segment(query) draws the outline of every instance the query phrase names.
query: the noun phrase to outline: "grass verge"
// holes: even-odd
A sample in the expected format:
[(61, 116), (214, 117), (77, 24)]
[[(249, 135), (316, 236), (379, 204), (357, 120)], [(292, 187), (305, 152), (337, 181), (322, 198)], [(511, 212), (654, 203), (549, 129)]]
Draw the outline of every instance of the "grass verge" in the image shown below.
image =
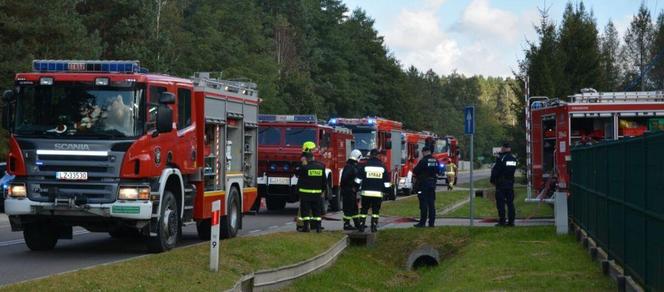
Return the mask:
[(231, 288), (241, 275), (253, 271), (293, 264), (310, 258), (325, 251), (344, 236), (340, 233), (326, 232), (320, 234), (306, 233), (279, 233), (254, 237), (241, 237), (222, 241), (220, 253), (220, 269), (218, 273), (209, 272), (209, 245), (202, 244), (180, 248), (164, 253), (152, 255), (113, 264), (99, 266), (28, 282), (2, 287), (2, 291), (96, 291), (100, 290), (127, 291), (223, 291)]
[[(389, 216), (412, 217), (419, 217), (419, 201), (416, 195), (396, 201), (387, 201), (382, 204), (381, 209), (381, 215)], [(435, 200), (436, 210), (439, 212), (449, 206), (468, 197), (468, 191), (451, 191), (449, 192), (440, 192), (436, 193), (436, 202)]]
[[(494, 188), (493, 184), (492, 186), (489, 178), (482, 178), (484, 179), (475, 180), (473, 185), (474, 187), (474, 189), (485, 189)], [(462, 183), (464, 184), (459, 184), (458, 187), (468, 188), (470, 187), (470, 183)]]
[[(521, 219), (532, 218), (553, 217), (553, 209), (551, 205), (544, 203), (526, 203), (524, 200), (526, 196), (526, 187), (515, 187), (515, 200), (516, 218)], [(477, 197), (474, 201), (474, 214), (476, 218), (498, 218), (495, 202), (492, 200)], [(445, 215), (445, 217), (467, 218), (469, 215), (469, 204), (466, 204), (458, 209)]]
[[(551, 290), (556, 291), (615, 291), (616, 287), (600, 270), (571, 236), (556, 236), (553, 227), (488, 228), (447, 227), (429, 229), (393, 229), (380, 231), (376, 245), (370, 248), (352, 247), (347, 249), (334, 266), (322, 273), (312, 275), (297, 281), (285, 290), (290, 291), (495, 291)], [(422, 243), (428, 243), (437, 247), (442, 256), (441, 264), (437, 267), (408, 272), (403, 268), (406, 255)]]

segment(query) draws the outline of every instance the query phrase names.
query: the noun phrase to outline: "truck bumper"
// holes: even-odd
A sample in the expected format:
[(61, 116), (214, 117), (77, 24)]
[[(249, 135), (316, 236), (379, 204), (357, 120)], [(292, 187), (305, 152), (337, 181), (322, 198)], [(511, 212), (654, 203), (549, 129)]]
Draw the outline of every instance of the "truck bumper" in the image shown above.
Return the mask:
[(298, 197), (296, 186), (298, 181), (297, 177), (278, 177), (276, 176), (272, 177), (266, 175), (257, 178), (257, 182), (258, 186), (259, 194), (264, 197), (281, 197), (285, 198), (288, 202), (293, 202), (297, 201)]
[(117, 201), (113, 203), (106, 204), (64, 205), (61, 204), (57, 205), (51, 202), (36, 202), (26, 198), (21, 199), (7, 198), (5, 201), (5, 213), (10, 216), (32, 215), (51, 216), (96, 216), (108, 218), (112, 218), (138, 220), (150, 220), (152, 216), (153, 202), (149, 201)]

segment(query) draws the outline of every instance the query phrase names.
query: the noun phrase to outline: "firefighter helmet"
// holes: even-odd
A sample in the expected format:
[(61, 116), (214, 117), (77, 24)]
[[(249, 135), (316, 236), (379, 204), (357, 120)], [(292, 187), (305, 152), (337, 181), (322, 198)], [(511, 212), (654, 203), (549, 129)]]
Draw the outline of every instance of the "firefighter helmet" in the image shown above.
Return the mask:
[(360, 150), (354, 149), (350, 154), (349, 160), (350, 159), (356, 161), (360, 160), (362, 156), (362, 154)]
[(316, 148), (316, 144), (314, 142), (310, 141), (306, 141), (305, 143), (304, 141), (302, 148), (302, 152), (308, 152), (312, 151)]

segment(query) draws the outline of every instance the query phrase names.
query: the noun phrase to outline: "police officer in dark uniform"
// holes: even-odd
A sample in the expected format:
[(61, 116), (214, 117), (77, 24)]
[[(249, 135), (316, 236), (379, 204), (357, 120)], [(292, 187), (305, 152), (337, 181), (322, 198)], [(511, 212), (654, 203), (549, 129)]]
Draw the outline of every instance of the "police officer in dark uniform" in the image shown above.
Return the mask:
[(356, 182), (361, 185), (361, 207), (359, 232), (364, 232), (366, 218), (370, 207), (372, 211), (371, 220), (371, 232), (376, 232), (380, 215), (379, 214), (384, 194), (388, 191), (391, 186), (390, 179), (387, 170), (382, 161), (378, 158), (379, 152), (376, 148), (370, 151), (370, 158), (362, 168)]
[[(511, 153), (511, 148), (508, 142), (502, 145), (501, 153), (497, 158), (491, 172), (490, 182), (496, 187), (496, 201), (499, 218), (499, 222), (495, 226), (514, 226), (515, 217), (514, 196), (514, 191), (513, 187), (514, 181), (514, 176), (517, 165), (517, 161)], [(506, 222), (505, 213), (505, 205), (507, 205), (508, 213)]]
[[(359, 186), (355, 181), (359, 174), (359, 170), (357, 164), (362, 155), (359, 150), (355, 149), (351, 153), (349, 158), (345, 166), (342, 171), (340, 186), (343, 203), (343, 219), (344, 223), (343, 228), (345, 230), (353, 230), (359, 227), (360, 223), (359, 220), (356, 194)], [(353, 227), (349, 221), (353, 220), (355, 227)]]
[(300, 216), (299, 220), (303, 222), (303, 232), (309, 232), (310, 228), (316, 229), (317, 232), (321, 232), (321, 219), (322, 210), (320, 202), (323, 191), (326, 189), (325, 166), (323, 163), (314, 160), (314, 154), (310, 151), (302, 153), (307, 163), (302, 165), (298, 172), (298, 178), (297, 187), (300, 197)]
[(434, 227), (436, 218), (435, 203), (436, 174), (438, 164), (436, 160), (431, 154), (431, 149), (429, 146), (425, 146), (422, 150), (423, 157), (420, 160), (412, 172), (416, 176), (416, 181), (419, 186), (418, 196), (420, 209), (420, 222), (414, 225), (416, 227), (424, 227), (428, 218), (429, 227)]

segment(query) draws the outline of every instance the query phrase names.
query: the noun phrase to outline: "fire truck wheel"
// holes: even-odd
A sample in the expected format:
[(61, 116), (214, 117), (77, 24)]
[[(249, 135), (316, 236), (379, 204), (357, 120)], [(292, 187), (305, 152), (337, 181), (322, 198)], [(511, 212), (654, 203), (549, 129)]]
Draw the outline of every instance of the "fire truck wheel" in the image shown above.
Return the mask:
[(239, 229), (240, 219), (241, 214), (239, 196), (239, 191), (235, 188), (231, 188), (229, 199), (228, 208), (226, 212), (227, 215), (220, 218), (220, 236), (223, 238), (230, 238), (235, 237)]
[(342, 208), (342, 202), (341, 198), (340, 191), (337, 187), (332, 190), (332, 196), (330, 199), (330, 210), (336, 212), (341, 210)]
[(31, 250), (35, 251), (39, 251), (52, 250), (55, 246), (58, 240), (58, 236), (57, 229), (53, 226), (44, 222), (35, 222), (37, 223), (32, 223), (25, 226), (23, 233), (26, 244)]
[(165, 189), (159, 219), (156, 232), (157, 236), (148, 238), (148, 249), (152, 252), (161, 252), (169, 250), (175, 247), (178, 239), (180, 230), (179, 225), (179, 216), (175, 198), (172, 192)]

